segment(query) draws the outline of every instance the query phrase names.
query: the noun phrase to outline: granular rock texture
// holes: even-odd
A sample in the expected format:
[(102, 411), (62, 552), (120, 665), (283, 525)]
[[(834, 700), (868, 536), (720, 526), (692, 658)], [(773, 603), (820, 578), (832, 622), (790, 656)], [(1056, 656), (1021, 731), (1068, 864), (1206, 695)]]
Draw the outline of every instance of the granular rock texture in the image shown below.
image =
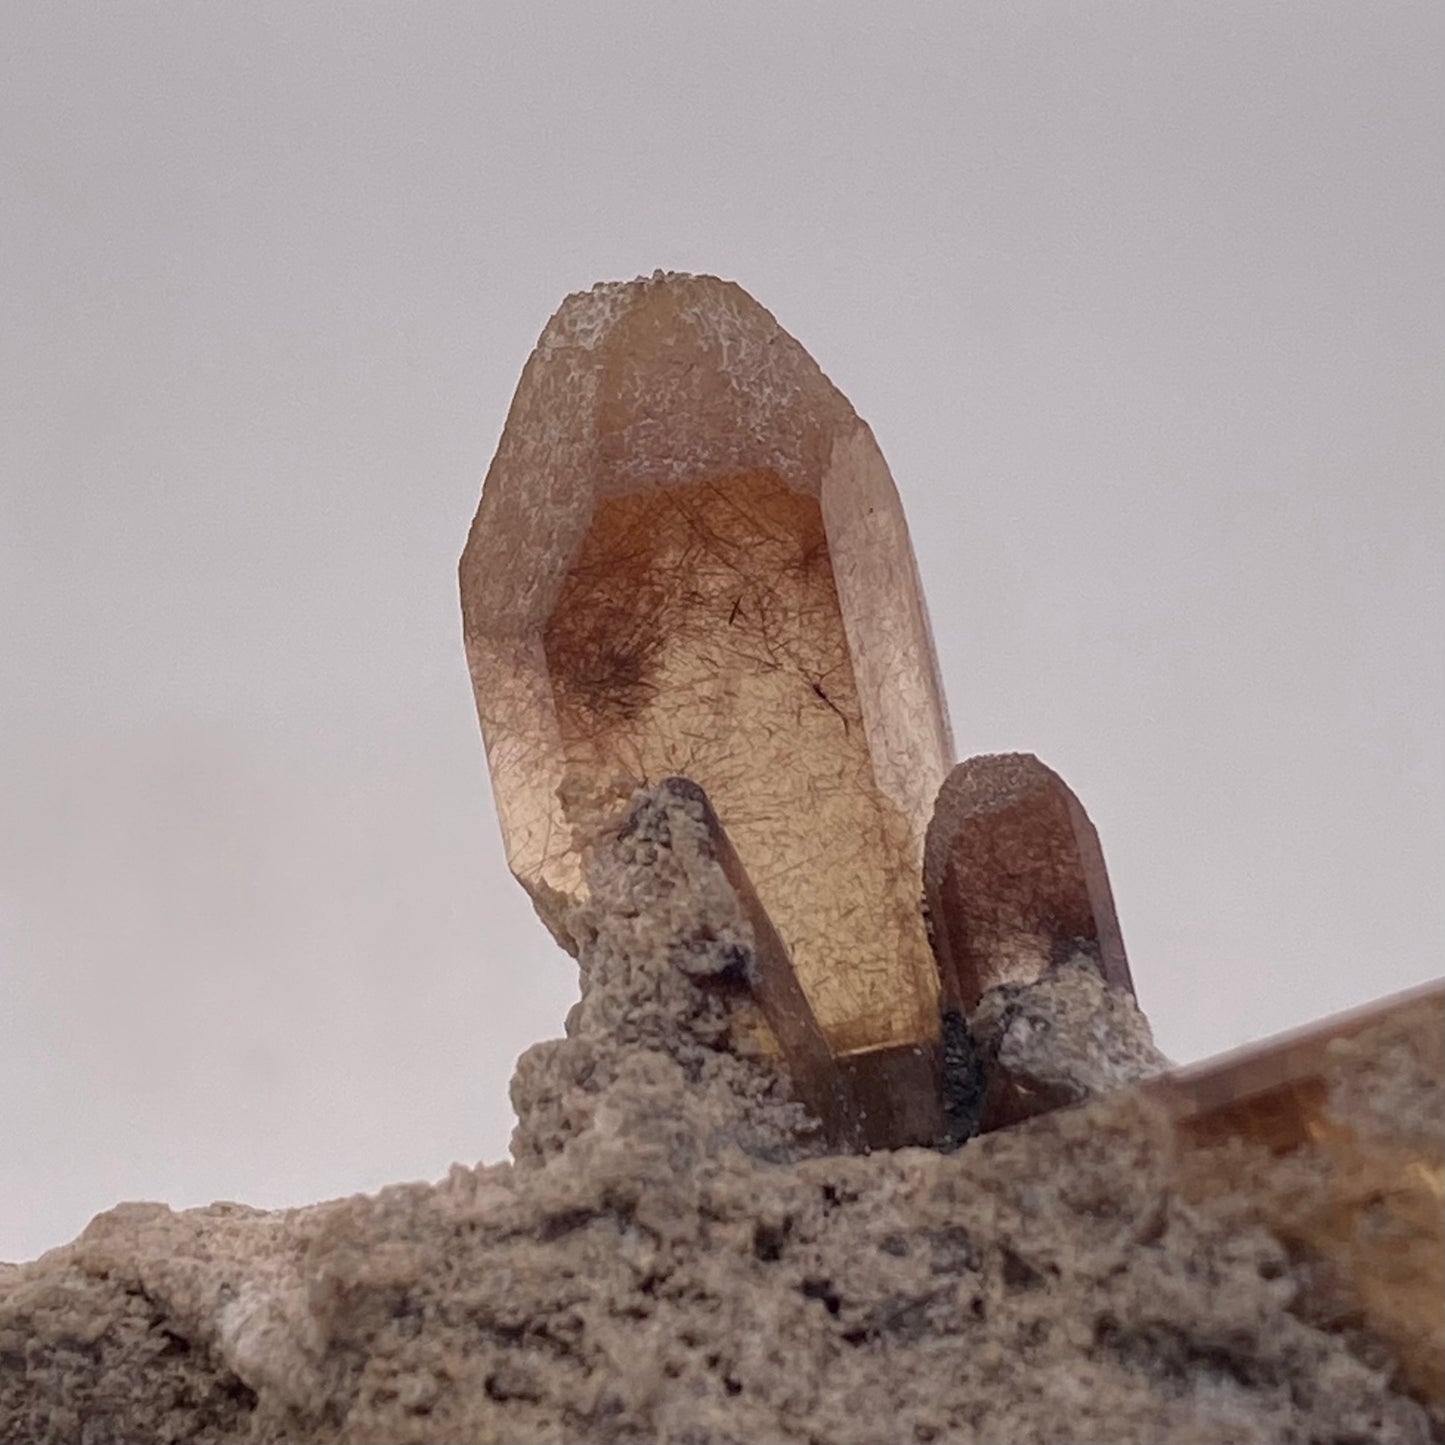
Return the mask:
[(1255, 1049), (1164, 1076), (1150, 1083), (1148, 1093), (1168, 1103), (1187, 1148), (1179, 1181), (1188, 1197), (1229, 1195), (1248, 1198), (1252, 1212), (1303, 1259), (1313, 1262), (1295, 1310), (1349, 1329), (1361, 1324), (1392, 1353), (1407, 1388), (1439, 1410), (1445, 1399), (1445, 1120), (1445, 986), (1436, 984)]
[[(696, 845), (697, 819), (678, 806), (600, 850), (586, 910), (571, 920), (581, 944), (583, 993), (563, 1040), (531, 1049), (517, 1069), (515, 1162), (453, 1170), (445, 1180), (274, 1214), (224, 1204), (177, 1214), (158, 1204), (127, 1204), (97, 1218), (78, 1240), (22, 1267), (0, 1267), (0, 1439), (6, 1442), (1032, 1441), (1422, 1442), (1442, 1438), (1441, 1420), (1393, 1387), (1393, 1358), (1370, 1338), (1331, 1330), (1300, 1304), (1320, 1272), (1266, 1227), (1245, 1194), (1186, 1198), (1179, 1140), (1167, 1108), (1145, 1091), (1123, 1092), (940, 1152), (831, 1156), (756, 1035), (746, 996), (748, 931), (714, 863)], [(1378, 1056), (1360, 1039), (1331, 1084), (1388, 1095), (1377, 1129), (1439, 1132), (1440, 1092), (1416, 1067), (1435, 1014)]]
[(1094, 960), (1080, 953), (1060, 965), (1047, 968), (1035, 982), (1002, 984), (985, 992), (967, 1022), (981, 1058), (986, 1085), (980, 1125), (986, 1131), (1125, 1087), (1166, 1070), (1169, 1062), (1154, 1045), (1149, 1025), (1129, 991), (1106, 982)]

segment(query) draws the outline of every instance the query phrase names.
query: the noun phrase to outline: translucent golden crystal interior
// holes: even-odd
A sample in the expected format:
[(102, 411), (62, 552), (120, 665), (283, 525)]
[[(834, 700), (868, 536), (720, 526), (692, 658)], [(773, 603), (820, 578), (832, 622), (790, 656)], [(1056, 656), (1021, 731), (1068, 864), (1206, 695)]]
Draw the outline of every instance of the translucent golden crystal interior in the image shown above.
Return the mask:
[(469, 661), (509, 863), (564, 944), (570, 903), (581, 896), (588, 836), (639, 787), (682, 775), (705, 789), (779, 938), (834, 1055), (937, 1040), (937, 975), (920, 915), (918, 883), (927, 818), (951, 748), (925, 610), (898, 496), (872, 435), (799, 344), (738, 287), (713, 278), (663, 275), (570, 297), (551, 321), (523, 374), (462, 560), (462, 597)]
[[(1322, 1023), (1297, 1034), (1162, 1077), (1145, 1088), (1166, 1103), (1179, 1131), (1185, 1188), (1198, 1197), (1222, 1190), (1252, 1200), (1265, 1223), (1296, 1247), (1326, 1262), (1342, 1292), (1342, 1324), (1365, 1324), (1395, 1349), (1406, 1386), (1437, 1405), (1445, 1401), (1445, 1116), (1445, 986), (1437, 985)], [(1228, 1151), (1242, 1143), (1262, 1147), (1242, 1153)]]
[[(835, 1050), (915, 1038), (926, 1026), (926, 997), (899, 973), (928, 976), (915, 884), (916, 845), (907, 821), (877, 787), (818, 500), (790, 491), (775, 475), (759, 472), (688, 485), (664, 486), (601, 501), (543, 635), (566, 775), (655, 782), (673, 772), (700, 782), (720, 813)], [(560, 882), (576, 865), (571, 843), (555, 832), (541, 873)]]

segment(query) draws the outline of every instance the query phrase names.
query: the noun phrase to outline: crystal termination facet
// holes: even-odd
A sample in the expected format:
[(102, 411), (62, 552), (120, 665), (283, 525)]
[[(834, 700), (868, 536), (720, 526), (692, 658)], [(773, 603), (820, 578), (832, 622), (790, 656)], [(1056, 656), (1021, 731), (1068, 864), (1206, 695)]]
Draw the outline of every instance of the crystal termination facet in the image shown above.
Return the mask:
[(970, 1014), (986, 991), (1004, 984), (1031, 984), (1079, 952), (1093, 959), (1107, 984), (1134, 992), (1098, 835), (1077, 798), (1058, 775), (1029, 753), (972, 757), (953, 768), (941, 789), (927, 833), (924, 869), (925, 892), (946, 1007)]
[(952, 747), (923, 600), (898, 496), (872, 434), (802, 348), (740, 288), (713, 278), (661, 275), (570, 297), (550, 322), (524, 370), (461, 562), (467, 652), (510, 866), (565, 944), (567, 908), (582, 892), (581, 843), (599, 816), (636, 788), (682, 774), (704, 787), (786, 952), (829, 1048), (836, 1055), (937, 1045), (937, 978), (917, 904), (924, 831)]

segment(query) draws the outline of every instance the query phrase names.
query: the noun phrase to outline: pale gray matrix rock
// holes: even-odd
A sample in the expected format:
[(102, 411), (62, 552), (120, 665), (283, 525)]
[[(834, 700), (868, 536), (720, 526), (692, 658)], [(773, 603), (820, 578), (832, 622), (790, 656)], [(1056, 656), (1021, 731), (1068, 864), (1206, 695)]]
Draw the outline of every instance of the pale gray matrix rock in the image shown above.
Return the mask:
[(563, 1039), (528, 1050), (516, 1070), (514, 1163), (454, 1168), (444, 1181), (270, 1214), (230, 1204), (178, 1213), (158, 1204), (126, 1204), (97, 1218), (78, 1240), (22, 1267), (0, 1267), (0, 1442), (23, 1442), (1023, 1441), (1420, 1442), (1439, 1437), (1439, 1422), (1392, 1388), (1388, 1362), (1293, 1312), (1302, 1284), (1287, 1250), (1238, 1205), (1189, 1205), (1175, 1187), (1174, 1136), (1159, 1107), (1136, 1093), (1117, 1094), (943, 1151), (830, 1156), (771, 1058), (732, 1044), (747, 933), (686, 806), (644, 804), (632, 829), (598, 857), (589, 909), (575, 920), (584, 990)]

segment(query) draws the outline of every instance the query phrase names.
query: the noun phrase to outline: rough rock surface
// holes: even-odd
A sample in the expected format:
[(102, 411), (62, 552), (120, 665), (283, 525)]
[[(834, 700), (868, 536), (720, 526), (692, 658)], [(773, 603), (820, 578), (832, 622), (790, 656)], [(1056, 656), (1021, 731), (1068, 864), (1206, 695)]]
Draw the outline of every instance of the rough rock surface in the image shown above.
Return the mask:
[(983, 1127), (992, 1129), (1126, 1087), (1169, 1068), (1169, 1061), (1156, 1049), (1148, 1023), (1129, 990), (1107, 983), (1093, 960), (1081, 952), (1033, 982), (1004, 984), (987, 990), (967, 1021), (987, 1080), (982, 1112)]
[[(579, 928), (584, 991), (563, 1039), (529, 1050), (517, 1068), (515, 1162), (453, 1170), (445, 1180), (275, 1214), (224, 1204), (177, 1214), (158, 1204), (126, 1204), (97, 1218), (78, 1240), (24, 1266), (0, 1266), (0, 1441), (511, 1442), (540, 1441), (1063, 1441), (1394, 1442), (1441, 1439), (1441, 1422), (1392, 1388), (1389, 1357), (1294, 1313), (1304, 1270), (1240, 1197), (1188, 1203), (1178, 1187), (1176, 1138), (1162, 1107), (1132, 1091), (1048, 1115), (957, 1149), (830, 1158), (771, 1060), (747, 1047), (747, 1011), (734, 992), (746, 931), (684, 808), (649, 815), (600, 856)], [(1413, 1079), (1409, 1044), (1370, 1057), (1370, 1087), (1438, 1130), (1439, 1090)]]

